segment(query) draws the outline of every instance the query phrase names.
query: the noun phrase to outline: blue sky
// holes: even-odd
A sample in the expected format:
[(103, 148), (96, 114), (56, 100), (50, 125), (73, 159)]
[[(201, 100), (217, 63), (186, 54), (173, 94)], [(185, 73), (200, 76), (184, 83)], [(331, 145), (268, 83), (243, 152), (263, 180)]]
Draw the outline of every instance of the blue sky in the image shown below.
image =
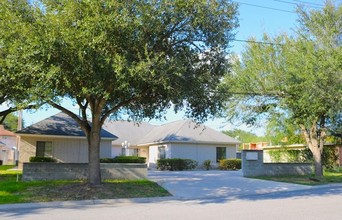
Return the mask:
[[(238, 0), (233, 2), (239, 3), (239, 20), (240, 26), (236, 31), (236, 38), (238, 41), (231, 42), (231, 51), (237, 54), (241, 53), (246, 43), (240, 41), (245, 41), (252, 36), (259, 40), (265, 32), (273, 36), (277, 35), (284, 32), (291, 33), (292, 28), (296, 26), (297, 15), (295, 13), (296, 4), (303, 4), (310, 8), (317, 9), (323, 5), (323, 0), (301, 0), (303, 1), (295, 0)], [(216, 119), (214, 120), (210, 120), (204, 124), (217, 130), (229, 130), (235, 128), (239, 128), (253, 132), (259, 135), (264, 133), (264, 127), (252, 128), (239, 124), (233, 125), (228, 123), (223, 119)], [(26, 126), (30, 125), (59, 112), (58, 110), (51, 108), (43, 108), (42, 110), (36, 111), (24, 111), (23, 115)], [(153, 124), (160, 124), (182, 119), (184, 115), (181, 113), (176, 115), (171, 111), (169, 111), (166, 116), (167, 120), (159, 121), (154, 120), (150, 122)], [(68, 101), (66, 105), (75, 112), (77, 112), (77, 108), (72, 106)]]

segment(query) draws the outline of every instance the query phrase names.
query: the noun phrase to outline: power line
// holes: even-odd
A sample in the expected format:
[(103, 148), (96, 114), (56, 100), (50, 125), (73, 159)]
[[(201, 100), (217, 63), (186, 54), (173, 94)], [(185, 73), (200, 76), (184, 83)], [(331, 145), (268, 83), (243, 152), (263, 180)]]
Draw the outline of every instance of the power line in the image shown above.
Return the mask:
[(269, 42), (259, 41), (250, 40), (236, 39), (232, 39), (232, 41), (240, 42), (253, 43), (258, 44), (273, 45), (280, 45), (282, 46), (283, 44)]
[(303, 5), (314, 8), (322, 9), (323, 5), (317, 5), (319, 4), (314, 5), (310, 5), (308, 4), (310, 3), (297, 1), (298, 3), (291, 2), (282, 0), (272, 0), (274, 1), (284, 3), (293, 5), (298, 6), (301, 4), (305, 4)]
[(306, 5), (311, 5), (311, 7), (325, 7), (323, 6), (325, 5), (321, 4), (310, 2), (298, 0), (292, 0)]
[(275, 8), (270, 7), (259, 5), (247, 3), (236, 1), (235, 1), (236, 3), (244, 5), (248, 5), (249, 6), (261, 8), (271, 10), (279, 11), (288, 13), (297, 14), (293, 11), (286, 10)]

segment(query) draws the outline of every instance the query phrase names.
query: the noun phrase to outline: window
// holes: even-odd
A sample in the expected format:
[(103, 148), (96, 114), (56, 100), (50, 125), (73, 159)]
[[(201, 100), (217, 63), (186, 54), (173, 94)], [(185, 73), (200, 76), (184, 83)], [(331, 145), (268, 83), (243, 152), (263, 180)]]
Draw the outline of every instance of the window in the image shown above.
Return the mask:
[(46, 141), (37, 141), (36, 148), (36, 156), (45, 157), (51, 157), (53, 156), (52, 151), (52, 142)]
[(166, 155), (165, 146), (159, 146), (158, 149), (158, 159), (165, 159), (166, 157)]
[(139, 156), (139, 149), (132, 149), (133, 153), (131, 154), (134, 156)]
[(223, 159), (226, 159), (226, 147), (216, 147), (216, 158), (217, 162), (218, 162)]

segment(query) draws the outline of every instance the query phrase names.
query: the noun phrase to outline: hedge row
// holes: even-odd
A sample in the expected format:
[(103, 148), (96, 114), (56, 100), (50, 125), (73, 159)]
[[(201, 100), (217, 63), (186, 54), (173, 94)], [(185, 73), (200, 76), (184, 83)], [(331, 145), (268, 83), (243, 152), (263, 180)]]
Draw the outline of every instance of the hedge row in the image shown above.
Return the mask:
[(224, 159), (219, 161), (219, 169), (224, 170), (237, 170), (241, 169), (241, 159)]
[(169, 159), (161, 159), (157, 161), (157, 169), (162, 170), (177, 171), (186, 170), (190, 170), (195, 169), (198, 165), (197, 161), (189, 159), (173, 158)]
[(29, 162), (56, 162), (58, 161), (54, 158), (50, 157), (45, 157), (33, 156), (35, 157), (31, 157), (29, 158)]
[(114, 158), (102, 158), (100, 159), (100, 163), (144, 163), (146, 162), (146, 158), (145, 157), (129, 156), (118, 156)]

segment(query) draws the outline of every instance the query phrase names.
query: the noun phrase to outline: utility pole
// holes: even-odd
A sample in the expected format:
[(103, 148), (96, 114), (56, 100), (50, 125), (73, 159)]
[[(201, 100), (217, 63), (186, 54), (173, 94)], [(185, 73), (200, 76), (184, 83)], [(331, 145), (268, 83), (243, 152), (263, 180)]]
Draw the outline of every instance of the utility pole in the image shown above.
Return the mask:
[(18, 114), (18, 118), (17, 131), (22, 130), (22, 110), (19, 110)]

